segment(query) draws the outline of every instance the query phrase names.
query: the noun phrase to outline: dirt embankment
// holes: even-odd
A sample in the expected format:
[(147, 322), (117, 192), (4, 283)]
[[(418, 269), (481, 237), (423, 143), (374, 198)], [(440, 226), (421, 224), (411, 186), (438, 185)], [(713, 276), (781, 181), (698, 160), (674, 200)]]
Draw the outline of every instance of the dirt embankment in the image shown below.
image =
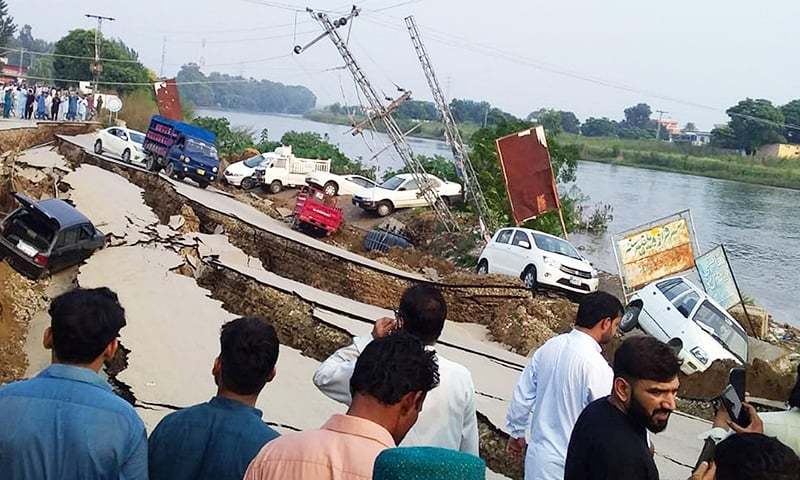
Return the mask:
[(0, 265), (0, 384), (23, 378), (28, 364), (24, 348), (27, 335), (29, 322), (37, 312), (46, 308), (45, 286), (43, 282), (35, 282), (27, 279), (15, 271), (3, 261)]
[(75, 135), (87, 133), (97, 130), (101, 125), (93, 123), (40, 123), (35, 126), (4, 130), (0, 130), (0, 154), (10, 151), (22, 151), (37, 145), (41, 145), (55, 140), (55, 135)]
[[(769, 363), (756, 358), (747, 368), (746, 389), (749, 395), (770, 400), (781, 401), (786, 401), (795, 383), (795, 371), (783, 372), (776, 371)], [(710, 400), (718, 397), (728, 383), (730, 369), (738, 366), (732, 361), (716, 361), (705, 372), (688, 376), (682, 375), (679, 395), (686, 398), (702, 400)]]

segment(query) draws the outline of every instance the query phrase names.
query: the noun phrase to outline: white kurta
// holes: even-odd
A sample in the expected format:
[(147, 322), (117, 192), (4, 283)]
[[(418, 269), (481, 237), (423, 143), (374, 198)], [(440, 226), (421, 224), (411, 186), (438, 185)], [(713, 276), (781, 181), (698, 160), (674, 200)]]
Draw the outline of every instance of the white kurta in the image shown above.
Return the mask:
[(565, 459), (572, 430), (582, 410), (594, 400), (611, 394), (613, 379), (613, 371), (601, 354), (601, 347), (591, 336), (578, 330), (552, 338), (536, 351), (523, 372), (513, 394), (506, 421), (506, 427), (513, 438), (528, 437), (528, 447), (525, 462), (525, 480), (562, 480), (564, 475)]
[[(422, 410), (416, 423), (400, 445), (403, 446), (433, 446), (460, 451), (478, 456), (478, 432), (473, 381), (470, 372), (463, 366), (448, 360), (437, 354), (440, 380), (440, 384), (427, 394)], [(349, 383), (358, 357), (371, 340), (371, 337), (354, 337), (354, 343), (338, 350), (318, 367), (313, 379), (316, 386), (326, 395), (334, 400), (349, 405), (351, 401)]]

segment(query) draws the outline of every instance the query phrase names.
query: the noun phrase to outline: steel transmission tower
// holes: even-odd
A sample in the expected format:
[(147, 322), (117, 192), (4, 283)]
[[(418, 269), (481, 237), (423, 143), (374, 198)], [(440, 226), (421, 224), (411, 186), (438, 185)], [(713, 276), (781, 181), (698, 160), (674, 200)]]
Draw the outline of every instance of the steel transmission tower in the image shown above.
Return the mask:
[(471, 163), (460, 133), (446, 99), (440, 86), (431, 62), (421, 38), (420, 34), (413, 16), (407, 16), (405, 20), (413, 44), (437, 106), (442, 118), (446, 140), (450, 144), (458, 172), (463, 179), (465, 200), (472, 201), (478, 216), (482, 236), (486, 237), (487, 229), (493, 228), (488, 208), (479, 181)]
[(293, 52), (299, 54), (306, 49), (326, 36), (332, 41), (368, 102), (371, 110), (367, 115), (373, 115), (381, 120), (398, 154), (403, 160), (419, 187), (421, 193), (436, 214), (439, 220), (448, 231), (458, 230), (458, 226), (445, 202), (441, 200), (431, 184), (427, 180), (426, 173), (423, 166), (415, 159), (413, 151), (406, 141), (402, 131), (392, 116), (390, 111), (383, 105), (381, 98), (374, 89), (352, 55), (347, 46), (336, 29), (345, 25), (360, 13), (358, 8), (354, 7), (348, 16), (332, 21), (327, 14), (307, 9), (313, 19), (321, 25), (325, 32), (304, 46), (296, 45)]

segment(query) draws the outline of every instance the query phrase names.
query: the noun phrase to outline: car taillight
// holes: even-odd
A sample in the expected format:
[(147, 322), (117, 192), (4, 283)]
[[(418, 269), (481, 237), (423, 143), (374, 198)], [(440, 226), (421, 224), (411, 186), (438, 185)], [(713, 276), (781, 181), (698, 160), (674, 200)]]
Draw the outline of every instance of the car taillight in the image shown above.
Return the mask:
[(37, 254), (33, 259), (35, 264), (42, 266), (47, 266), (49, 259), (46, 255), (41, 254)]

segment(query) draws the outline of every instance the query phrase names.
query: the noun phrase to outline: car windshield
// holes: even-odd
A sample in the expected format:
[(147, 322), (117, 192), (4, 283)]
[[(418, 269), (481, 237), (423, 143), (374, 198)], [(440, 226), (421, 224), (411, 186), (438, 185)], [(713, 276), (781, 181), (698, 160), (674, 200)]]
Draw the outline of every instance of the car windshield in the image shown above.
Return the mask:
[(133, 131), (129, 131), (131, 140), (135, 143), (139, 144), (143, 144), (145, 140), (145, 136), (142, 134), (138, 132)]
[(13, 244), (18, 245), (20, 241), (32, 246), (42, 253), (48, 251), (56, 233), (56, 229), (43, 215), (32, 212), (25, 208), (19, 210), (15, 213), (6, 221), (3, 232), (3, 236)]
[(199, 154), (213, 158), (217, 158), (217, 151), (215, 147), (206, 143), (191, 139), (187, 139), (185, 148), (186, 152)]
[(396, 176), (389, 179), (382, 184), (381, 183), (381, 187), (387, 189), (391, 190), (395, 190), (402, 185), (405, 181), (405, 179), (401, 177)]
[(243, 161), (244, 165), (250, 168), (254, 168), (260, 165), (264, 160), (263, 156), (259, 154), (259, 155), (254, 156)]
[(713, 336), (716, 340), (724, 345), (744, 363), (746, 363), (748, 355), (748, 343), (746, 335), (741, 329), (736, 326), (730, 318), (725, 315), (708, 301), (702, 303), (694, 317), (694, 321), (698, 323)]
[(533, 235), (536, 246), (541, 250), (561, 255), (580, 260), (583, 260), (575, 248), (569, 243), (563, 240), (556, 238), (535, 233)]

